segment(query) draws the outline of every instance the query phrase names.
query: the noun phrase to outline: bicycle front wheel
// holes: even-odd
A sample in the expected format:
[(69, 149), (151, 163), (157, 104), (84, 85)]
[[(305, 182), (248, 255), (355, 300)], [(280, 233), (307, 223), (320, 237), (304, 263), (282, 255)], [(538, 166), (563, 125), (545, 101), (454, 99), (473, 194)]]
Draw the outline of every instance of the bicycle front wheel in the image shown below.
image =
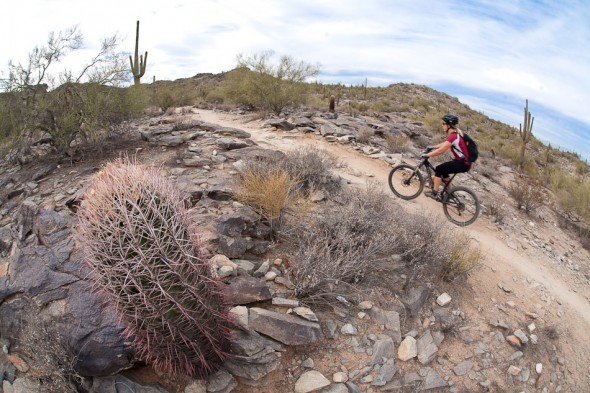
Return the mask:
[(446, 216), (451, 222), (459, 226), (466, 226), (472, 224), (477, 219), (480, 212), (480, 204), (477, 195), (471, 190), (465, 187), (458, 186), (452, 188), (445, 200), (443, 200), (443, 209)]
[(417, 168), (408, 164), (399, 164), (390, 171), (388, 178), (389, 186), (392, 192), (397, 196), (405, 200), (410, 200), (419, 196), (423, 189), (424, 185), (424, 180), (421, 173), (417, 169)]

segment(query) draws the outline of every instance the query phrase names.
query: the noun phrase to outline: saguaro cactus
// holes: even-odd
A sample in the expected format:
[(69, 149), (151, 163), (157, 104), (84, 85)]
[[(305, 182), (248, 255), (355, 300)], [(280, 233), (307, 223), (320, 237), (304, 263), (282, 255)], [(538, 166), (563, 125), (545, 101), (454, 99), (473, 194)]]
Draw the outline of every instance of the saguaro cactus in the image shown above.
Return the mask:
[(146, 50), (145, 54), (145, 58), (143, 55), (139, 55), (138, 47), (139, 35), (139, 21), (137, 21), (136, 34), (135, 52), (134, 59), (130, 56), (129, 57), (131, 69), (134, 79), (134, 85), (140, 85), (140, 79), (145, 73), (146, 66), (148, 53)]
[(519, 125), (519, 133), (522, 141), (519, 159), (519, 165), (522, 170), (524, 163), (524, 159), (526, 148), (526, 146), (530, 140), (532, 136), (532, 130), (534, 121), (534, 117), (532, 117), (528, 109), (528, 98), (525, 103), (524, 114), (524, 125), (522, 124)]
[(123, 336), (130, 342), (138, 358), (171, 375), (204, 376), (215, 371), (228, 356), (229, 332), (231, 321), (219, 281), (211, 276), (210, 266), (203, 257), (198, 238), (189, 228), (190, 220), (179, 192), (158, 170), (119, 160), (109, 164), (92, 179), (78, 214), (80, 220), (77, 233), (84, 259), (93, 270), (91, 277), (113, 304), (126, 327)]

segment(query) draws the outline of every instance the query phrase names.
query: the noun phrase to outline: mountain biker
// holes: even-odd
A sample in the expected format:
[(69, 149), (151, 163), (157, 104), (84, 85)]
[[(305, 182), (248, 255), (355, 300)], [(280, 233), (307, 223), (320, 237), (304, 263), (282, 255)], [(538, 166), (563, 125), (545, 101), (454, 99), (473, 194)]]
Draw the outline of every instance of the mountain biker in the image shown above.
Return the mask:
[(439, 201), (441, 200), (439, 188), (443, 179), (448, 183), (450, 174), (463, 173), (469, 171), (471, 167), (468, 150), (463, 137), (463, 132), (456, 127), (459, 121), (458, 116), (447, 114), (442, 117), (442, 126), (448, 135), (445, 141), (429, 148), (430, 152), (422, 154), (422, 158), (438, 156), (451, 149), (454, 159), (436, 166), (432, 190), (425, 192), (425, 195)]

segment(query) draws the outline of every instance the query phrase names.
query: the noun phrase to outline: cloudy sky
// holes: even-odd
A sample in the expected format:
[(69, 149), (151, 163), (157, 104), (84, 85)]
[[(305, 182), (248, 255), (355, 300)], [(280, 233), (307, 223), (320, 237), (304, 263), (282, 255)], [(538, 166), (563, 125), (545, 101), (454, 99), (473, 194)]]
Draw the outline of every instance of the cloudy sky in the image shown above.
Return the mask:
[(101, 0), (11, 0), (0, 26), (0, 70), (5, 70), (9, 60), (24, 61), (32, 48), (45, 42), (50, 31), (58, 32), (76, 24), (84, 35), (85, 49), (68, 58), (54, 70), (79, 67), (81, 62), (95, 54), (101, 38), (117, 33), (122, 37), (120, 51), (134, 51), (135, 21), (140, 20), (140, 52), (148, 51), (148, 66), (143, 81), (184, 78), (203, 72), (217, 73), (234, 69), (237, 53), (250, 54), (270, 50), (312, 63), (320, 63), (322, 71), (317, 80), (329, 83), (362, 84), (366, 78), (371, 86), (402, 82), (423, 84), (457, 97), (472, 108), (515, 127), (522, 123), (524, 100), (529, 98), (529, 109), (535, 118), (533, 133), (543, 141), (580, 153), (587, 160), (590, 156), (590, 0), (348, 0), (164, 0), (125, 1)]

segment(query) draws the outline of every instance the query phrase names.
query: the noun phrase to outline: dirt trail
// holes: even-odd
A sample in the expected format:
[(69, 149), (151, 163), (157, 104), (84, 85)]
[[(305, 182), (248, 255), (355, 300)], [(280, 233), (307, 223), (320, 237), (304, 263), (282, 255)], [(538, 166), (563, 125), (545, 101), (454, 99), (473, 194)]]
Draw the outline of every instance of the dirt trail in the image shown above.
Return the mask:
[[(586, 376), (586, 365), (589, 360), (590, 345), (586, 342), (587, 331), (590, 320), (590, 291), (586, 285), (582, 288), (573, 282), (572, 278), (553, 268), (550, 258), (530, 254), (532, 250), (514, 249), (507, 244), (506, 235), (490, 224), (487, 217), (480, 217), (474, 224), (461, 230), (478, 244), (485, 256), (482, 266), (473, 274), (470, 283), (474, 288), (474, 302), (478, 302), (490, 309), (490, 302), (516, 300), (524, 317), (525, 312), (534, 312), (544, 306), (565, 306), (563, 315), (568, 319), (564, 326), (567, 331), (568, 348), (563, 348), (564, 355), (576, 363), (573, 367), (578, 378), (587, 378), (590, 387), (590, 377)], [(365, 185), (369, 180), (381, 185), (386, 193), (394, 198), (387, 185), (387, 177), (391, 167), (382, 160), (374, 159), (357, 152), (346, 145), (330, 143), (312, 134), (307, 135), (273, 131), (263, 128), (260, 121), (247, 122), (244, 116), (206, 110), (198, 110), (196, 117), (201, 120), (225, 126), (243, 129), (251, 133), (251, 139), (261, 146), (284, 151), (304, 146), (313, 146), (328, 151), (347, 165), (339, 170), (339, 174), (355, 185)], [(444, 228), (458, 229), (445, 220), (440, 204), (427, 198), (420, 197), (412, 201), (399, 201), (401, 207), (410, 211), (438, 218)], [(504, 283), (513, 290), (509, 295), (499, 288), (499, 283)], [(550, 235), (559, 230), (555, 228), (545, 228), (546, 232)], [(551, 293), (550, 297), (539, 295), (539, 288), (543, 288), (544, 294)], [(557, 320), (563, 316), (558, 313)]]

